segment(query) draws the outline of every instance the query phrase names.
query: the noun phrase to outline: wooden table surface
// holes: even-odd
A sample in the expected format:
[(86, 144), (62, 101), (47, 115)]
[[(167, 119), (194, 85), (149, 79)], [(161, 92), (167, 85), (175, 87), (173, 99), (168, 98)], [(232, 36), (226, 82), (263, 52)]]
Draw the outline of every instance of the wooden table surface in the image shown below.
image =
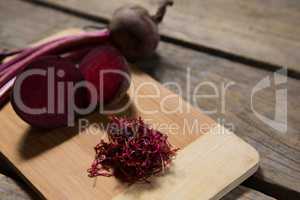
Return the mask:
[[(300, 93), (299, 75), (300, 69), (300, 2), (292, 0), (246, 1), (230, 0), (226, 1), (218, 0), (208, 0), (204, 1), (190, 0), (185, 1), (175, 0), (175, 4), (161, 27), (162, 41), (156, 54), (150, 58), (136, 64), (143, 70), (162, 83), (174, 80), (184, 88), (189, 84), (193, 88), (200, 82), (211, 82), (221, 88), (225, 84), (231, 84), (226, 93), (226, 104), (222, 105), (221, 99), (201, 99), (201, 102), (194, 102), (189, 98), (192, 94), (192, 90), (185, 90), (181, 95), (196, 106), (203, 110), (217, 109), (216, 113), (209, 115), (216, 120), (225, 119), (225, 125), (234, 125), (234, 132), (257, 149), (261, 156), (260, 168), (257, 173), (223, 199), (300, 199)], [(91, 0), (87, 1), (73, 0), (52, 0), (44, 1), (22, 0), (0, 0), (0, 48), (14, 48), (23, 47), (46, 36), (70, 27), (82, 27), (86, 25), (105, 25), (114, 9), (129, 2), (137, 2), (148, 7), (153, 11), (157, 1), (153, 0), (138, 1), (134, 0)], [(273, 77), (273, 72), (281, 66), (288, 67), (289, 75), (286, 83), (279, 88), (288, 88), (287, 101), (287, 115), (288, 127), (286, 132), (282, 133), (272, 128), (260, 120), (251, 108), (251, 92), (257, 83), (267, 77)], [(0, 199), (33, 199), (37, 198), (28, 188), (19, 186), (24, 184), (5, 161), (0, 160), (0, 173), (8, 175), (0, 177)], [(272, 118), (274, 114), (276, 84), (256, 94), (254, 99), (256, 113)], [(211, 87), (201, 87), (201, 94), (212, 94)], [(190, 83), (185, 80), (188, 72), (191, 77)], [(169, 88), (175, 92), (179, 92), (173, 88)], [(12, 181), (8, 176), (18, 181)]]

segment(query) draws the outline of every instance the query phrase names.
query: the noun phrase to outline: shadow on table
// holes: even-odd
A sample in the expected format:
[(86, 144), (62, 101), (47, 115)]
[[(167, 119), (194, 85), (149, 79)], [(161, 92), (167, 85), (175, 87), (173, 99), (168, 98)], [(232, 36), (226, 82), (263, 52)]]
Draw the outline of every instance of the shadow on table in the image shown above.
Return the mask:
[[(176, 183), (175, 182), (176, 177), (176, 173), (174, 169), (175, 165), (173, 163), (171, 167), (164, 170), (164, 173), (154, 175), (150, 177), (145, 181), (135, 182), (134, 184), (130, 184), (126, 185), (126, 190), (122, 193), (120, 194), (122, 198), (115, 198), (118, 199), (145, 199), (146, 196), (150, 198), (150, 197), (154, 198), (151, 195), (152, 192), (156, 190), (160, 190), (163, 186), (163, 185)], [(115, 175), (117, 179), (122, 185), (122, 186), (127, 183), (125, 182), (124, 182)], [(168, 180), (167, 182), (165, 181)]]
[[(22, 159), (27, 160), (37, 156), (57, 146), (74, 137), (79, 134), (79, 119), (73, 127), (68, 127), (60, 128), (52, 130), (47, 130), (35, 128), (30, 128), (25, 132), (23, 137), (19, 145), (19, 153)], [(96, 123), (100, 125), (100, 127), (105, 127), (108, 122), (108, 116), (99, 114), (99, 112), (96, 112), (84, 118), (87, 119), (89, 124), (94, 124)], [(136, 117), (137, 113), (135, 105), (131, 102), (127, 109), (123, 112), (116, 114), (119, 116)], [(118, 107), (131, 99), (127, 95), (118, 106)], [(110, 109), (114, 109), (111, 106)]]
[(141, 60), (134, 63), (134, 65), (138, 67), (140, 71), (146, 73), (151, 76), (155, 78), (157, 78), (156, 76), (158, 71), (160, 71), (159, 68), (161, 65), (161, 58), (159, 54), (158, 53), (154, 53), (153, 55), (147, 58)]

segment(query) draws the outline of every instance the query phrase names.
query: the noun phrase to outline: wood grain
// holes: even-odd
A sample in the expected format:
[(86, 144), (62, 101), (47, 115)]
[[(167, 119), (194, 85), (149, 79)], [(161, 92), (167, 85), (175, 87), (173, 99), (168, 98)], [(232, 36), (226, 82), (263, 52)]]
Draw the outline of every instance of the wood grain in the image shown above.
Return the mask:
[[(292, 195), (288, 199), (299, 199), (300, 184), (300, 174), (298, 169), (300, 168), (300, 137), (299, 133), (300, 127), (300, 121), (299, 119), (300, 109), (298, 105), (300, 100), (299, 94), (300, 86), (299, 81), (289, 78), (285, 87), (288, 89), (288, 132), (283, 134), (271, 128), (263, 123), (255, 116), (251, 110), (249, 97), (252, 89), (260, 80), (273, 74), (266, 71), (257, 69), (244, 65), (215, 57), (167, 43), (162, 42), (158, 50), (158, 54), (147, 60), (138, 64), (145, 71), (157, 80), (162, 83), (174, 80), (182, 87), (183, 91), (180, 95), (193, 104), (191, 97), (193, 91), (187, 91), (186, 71), (189, 67), (191, 70), (191, 80), (190, 84), (193, 88), (198, 84), (205, 81), (213, 82), (220, 87), (222, 83), (234, 82), (236, 84), (228, 90), (226, 97), (226, 112), (221, 112), (221, 99), (203, 99), (196, 105), (203, 110), (209, 110), (217, 108), (218, 112), (210, 115), (214, 120), (225, 119), (227, 124), (234, 124), (235, 132), (259, 150), (261, 157), (261, 164), (260, 171), (254, 176), (259, 180), (267, 185), (269, 194), (280, 193), (278, 198), (287, 199), (281, 189), (288, 190), (288, 194)], [(32, 42), (37, 38), (42, 38), (49, 34), (53, 33), (68, 26), (72, 27), (74, 26), (81, 27), (92, 23), (92, 22), (52, 10), (34, 6), (20, 1), (13, 0), (11, 1), (0, 1), (1, 12), (0, 45), (7, 48), (21, 47)], [(275, 104), (274, 97), (275, 88), (271, 87), (256, 96), (256, 109), (259, 113), (273, 118)], [(211, 94), (212, 88), (202, 88), (204, 94)], [(171, 90), (178, 93), (177, 89), (170, 87)], [(258, 186), (261, 191), (267, 188)], [(297, 191), (296, 195), (289, 191)], [(23, 17), (26, 12), (26, 18)]]
[[(19, 185), (21, 184), (8, 177), (0, 174), (0, 198), (4, 200), (21, 200), (40, 199), (36, 196), (31, 196), (31, 194), (28, 194), (28, 187), (27, 190), (23, 190), (25, 189)], [(227, 195), (220, 200), (274, 200), (274, 199), (261, 193), (251, 189), (241, 186), (239, 186), (239, 187), (235, 189)]]
[[(116, 196), (113, 200), (158, 200), (162, 199), (166, 200), (181, 199), (191, 200), (192, 199), (198, 200), (219, 199), (227, 192), (219, 189), (224, 187), (224, 181), (226, 182), (230, 176), (234, 176), (235, 173), (244, 174), (244, 178), (249, 175), (245, 174), (244, 170), (240, 171), (242, 166), (250, 161), (247, 155), (250, 155), (249, 149), (238, 144), (237, 138), (232, 138), (233, 134), (226, 130), (221, 126), (216, 126), (203, 136), (202, 136), (194, 142), (183, 149), (174, 162), (174, 166), (166, 176), (155, 179), (153, 184), (147, 185), (136, 184), (130, 187), (123, 193)], [(236, 158), (241, 161), (241, 159), (231, 153), (238, 147), (240, 153), (245, 151), (245, 156), (242, 162), (236, 162)], [(201, 172), (209, 171), (219, 165), (219, 170), (212, 176)], [(224, 163), (218, 158), (213, 158), (210, 154), (216, 150), (217, 154), (226, 156), (223, 158)], [(223, 136), (218, 135), (219, 131), (224, 132)], [(226, 186), (227, 190), (231, 190), (233, 188), (230, 186)], [(222, 138), (222, 140), (216, 140), (216, 138)], [(228, 160), (230, 160), (231, 164), (228, 164)], [(217, 190), (221, 191), (216, 194)], [(226, 155), (223, 153), (227, 151)], [(213, 189), (210, 184), (214, 186)], [(229, 176), (229, 171), (231, 171)]]
[[(277, 0), (265, 1), (255, 0), (249, 1), (229, 0), (225, 1), (219, 0), (200, 1), (196, 0), (175, 0), (175, 6), (169, 10), (168, 14), (160, 28), (162, 34), (169, 37), (199, 45), (246, 57), (280, 66), (286, 67), (300, 72), (300, 59), (299, 55), (300, 47), (300, 28), (298, 25), (300, 17), (300, 3), (293, 0)], [(79, 0), (46, 0), (50, 3), (104, 18), (109, 19), (116, 8), (128, 3), (137, 3), (150, 9), (153, 14), (157, 6), (158, 0), (146, 0), (142, 1), (136, 0), (113, 0), (107, 1), (91, 0), (87, 3)]]
[(1, 174), (0, 175), (0, 199), (5, 200), (30, 200), (31, 198), (31, 196), (26, 193), (23, 188), (19, 185), (12, 179), (8, 177)]
[(229, 200), (233, 199), (238, 200), (245, 200), (243, 199), (252, 200), (275, 200), (275, 198), (270, 197), (254, 190), (242, 186), (238, 188), (237, 188), (234, 190), (229, 194), (225, 197), (220, 200)]
[[(260, 172), (255, 174), (255, 177), (269, 184), (269, 193), (274, 193), (274, 190), (280, 190), (280, 187), (288, 190), (297, 191), (289, 196), (290, 199), (296, 199), (300, 197), (300, 174), (298, 169), (300, 168), (300, 137), (299, 133), (300, 127), (300, 121), (299, 119), (300, 109), (297, 105), (300, 100), (298, 92), (300, 89), (299, 81), (292, 79), (288, 79), (287, 83), (277, 87), (273, 86), (262, 91), (255, 95), (254, 100), (254, 107), (257, 112), (272, 119), (275, 111), (275, 93), (277, 88), (285, 88), (288, 90), (287, 101), (287, 115), (288, 127), (287, 132), (282, 133), (272, 128), (268, 125), (262, 122), (253, 112), (251, 108), (251, 94), (253, 89), (257, 83), (267, 77), (273, 78), (273, 74), (266, 71), (256, 69), (236, 63), (209, 57), (206, 55), (185, 49), (178, 49), (172, 45), (168, 44), (162, 44), (158, 52), (160, 56), (155, 60), (147, 60), (146, 68), (156, 79), (163, 83), (174, 81), (179, 84), (183, 88), (187, 88), (191, 84), (191, 90), (185, 90), (181, 95), (195, 106), (206, 111), (217, 110), (209, 115), (216, 120), (223, 121), (225, 126), (232, 127), (236, 133), (258, 149), (261, 156)], [(204, 82), (210, 85), (203, 86), (198, 94), (209, 95), (215, 95), (214, 86), (216, 86), (219, 94), (222, 92), (221, 88), (225, 85), (232, 84), (227, 91), (225, 97), (225, 101), (223, 101), (221, 96), (210, 98), (200, 98), (193, 101), (193, 89)], [(190, 68), (190, 84), (187, 80), (187, 68)], [(169, 87), (175, 92), (179, 91), (175, 88)], [(155, 65), (155, 69), (150, 68)], [(225, 108), (224, 112), (221, 108)]]
[[(82, 131), (79, 124), (74, 127), (58, 129), (51, 131), (35, 130), (19, 118), (14, 112), (9, 104), (1, 111), (0, 116), (1, 127), (6, 131), (0, 133), (1, 138), (0, 145), (1, 152), (40, 193), (47, 199), (96, 199), (101, 195), (101, 199), (110, 199), (119, 194), (118, 199), (137, 199), (126, 194), (141, 194), (145, 200), (152, 194), (154, 199), (160, 199), (161, 194), (168, 199), (180, 194), (187, 199), (219, 199), (236, 187), (254, 173), (258, 169), (259, 156), (256, 150), (220, 125), (187, 104), (179, 96), (175, 95), (144, 73), (133, 69), (131, 89), (128, 93), (129, 97), (129, 108), (123, 113), (129, 117), (141, 117), (153, 127), (169, 135), (169, 141), (177, 147), (183, 149), (178, 155), (178, 160), (174, 162), (173, 172), (157, 181), (160, 187), (155, 187), (149, 193), (141, 189), (139, 183), (128, 189), (114, 178), (98, 177), (99, 184), (92, 188), (91, 179), (86, 175), (86, 170), (93, 159), (93, 148), (106, 133), (100, 127), (93, 132), (94, 125), (104, 124), (103, 116), (97, 115), (85, 119), (91, 124)], [(68, 30), (58, 35), (67, 35), (80, 33), (75, 30)], [(192, 126), (195, 122), (205, 126), (205, 128)], [(186, 183), (183, 188), (181, 180)], [(170, 181), (174, 183), (170, 189)]]

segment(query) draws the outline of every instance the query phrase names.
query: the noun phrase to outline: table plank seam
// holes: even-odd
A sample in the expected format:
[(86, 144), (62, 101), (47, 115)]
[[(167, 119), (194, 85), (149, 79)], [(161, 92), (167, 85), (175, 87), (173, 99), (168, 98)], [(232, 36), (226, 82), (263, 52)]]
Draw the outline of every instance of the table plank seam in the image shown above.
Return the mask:
[[(280, 66), (276, 65), (260, 60), (254, 59), (240, 55), (228, 52), (218, 49), (203, 45), (191, 43), (191, 42), (181, 40), (165, 35), (161, 35), (161, 39), (162, 41), (170, 43), (204, 53), (221, 58), (227, 59), (231, 61), (239, 63), (244, 64), (257, 68), (266, 70), (274, 72), (286, 66)], [(60, 12), (70, 15), (88, 20), (99, 23), (104, 23), (108, 25), (109, 19), (77, 10), (59, 5), (52, 2), (43, 1), (37, 0), (20, 0), (22, 1), (37, 5), (43, 7), (53, 9)], [(287, 69), (287, 75), (292, 78), (300, 79), (300, 72), (292, 69)]]

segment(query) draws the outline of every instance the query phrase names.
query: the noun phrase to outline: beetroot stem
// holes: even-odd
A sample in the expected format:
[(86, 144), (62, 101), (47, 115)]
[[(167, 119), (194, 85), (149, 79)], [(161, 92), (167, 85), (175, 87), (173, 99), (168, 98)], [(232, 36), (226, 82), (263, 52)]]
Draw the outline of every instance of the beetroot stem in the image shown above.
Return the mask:
[(10, 56), (12, 56), (16, 54), (20, 53), (25, 49), (19, 49), (10, 51), (6, 50), (0, 51), (0, 63), (2, 63), (2, 61), (6, 58)]
[(12, 79), (25, 69), (29, 64), (39, 57), (54, 54), (60, 54), (68, 52), (81, 47), (93, 44), (93, 45), (100, 44), (106, 42), (109, 36), (109, 30), (105, 30), (103, 31), (86, 32), (75, 36), (68, 36), (59, 38), (43, 44), (37, 47), (29, 48), (23, 51), (13, 59), (1, 65), (0, 66), (0, 104), (4, 104), (4, 100), (1, 99), (6, 99), (6, 97), (11, 88), (11, 84), (7, 84), (12, 81)]
[(173, 0), (165, 0), (161, 2), (161, 4), (158, 9), (156, 13), (156, 14), (151, 17), (156, 24), (161, 23), (166, 13), (167, 9), (168, 6), (172, 6), (174, 4)]

